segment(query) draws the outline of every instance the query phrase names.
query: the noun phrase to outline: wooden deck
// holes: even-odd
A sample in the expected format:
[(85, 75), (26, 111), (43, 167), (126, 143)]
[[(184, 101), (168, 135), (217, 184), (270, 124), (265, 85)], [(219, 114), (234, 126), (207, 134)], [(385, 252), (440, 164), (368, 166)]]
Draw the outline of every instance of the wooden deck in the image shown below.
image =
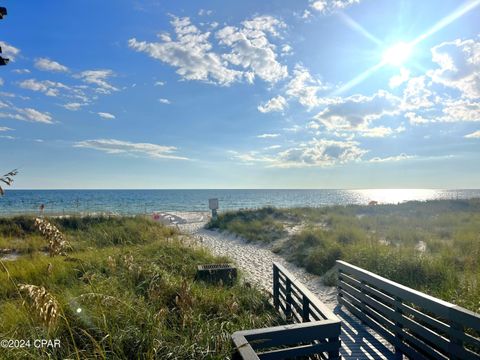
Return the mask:
[(304, 285), (300, 283), (280, 264), (273, 263), (273, 305), (290, 324), (277, 327), (240, 331), (231, 335), (237, 350), (238, 358), (245, 360), (273, 360), (299, 358), (306, 359), (399, 359), (480, 360), (480, 315), (458, 306), (441, 300), (404, 286), (365, 270), (342, 261), (337, 261), (338, 279), (338, 304), (333, 311), (320, 302)]
[(344, 308), (339, 305), (335, 308), (334, 313), (341, 321), (341, 336), (340, 334), (341, 345), (340, 354), (342, 359), (349, 360), (372, 359), (379, 360), (402, 359), (394, 354), (394, 347), (372, 330), (368, 326), (364, 324)]

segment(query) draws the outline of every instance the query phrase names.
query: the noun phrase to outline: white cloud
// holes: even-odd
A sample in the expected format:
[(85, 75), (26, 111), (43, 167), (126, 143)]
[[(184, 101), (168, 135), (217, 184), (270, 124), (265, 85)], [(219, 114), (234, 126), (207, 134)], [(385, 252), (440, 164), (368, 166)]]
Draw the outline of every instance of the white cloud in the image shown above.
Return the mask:
[(342, 10), (352, 5), (360, 3), (360, 0), (314, 0), (310, 2), (310, 7), (314, 10), (323, 13), (327, 13), (335, 11)]
[(171, 23), (174, 28), (176, 36), (175, 40), (171, 38), (170, 34), (159, 34), (161, 42), (153, 42), (139, 41), (133, 38), (128, 41), (129, 47), (137, 51), (146, 53), (153, 58), (159, 60), (177, 68), (177, 72), (184, 80), (197, 80), (210, 82), (221, 85), (228, 85), (242, 78), (242, 72), (240, 71), (229, 69), (227, 65), (218, 54), (212, 51), (212, 46), (208, 40), (210, 33), (208, 32), (203, 33), (194, 25), (193, 25), (188, 17), (182, 18), (174, 17)]
[(414, 125), (425, 124), (426, 124), (432, 121), (430, 120), (425, 118), (413, 112), (409, 112), (405, 114), (405, 117), (409, 120), (410, 124)]
[(389, 87), (391, 88), (395, 88), (399, 86), (405, 82), (410, 78), (410, 71), (404, 68), (401, 68), (399, 74), (394, 76), (390, 78), (389, 83)]
[(14, 129), (7, 127), (0, 127), (0, 132), (9, 131), (14, 130)]
[(9, 101), (4, 102), (0, 100), (0, 109), (3, 109), (8, 112), (0, 112), (0, 118), (7, 118), (11, 119), (24, 121), (37, 122), (49, 124), (53, 123), (51, 115), (47, 112), (44, 113), (32, 108), (19, 108), (15, 106)]
[(0, 41), (0, 46), (2, 50), (2, 55), (3, 53), (4, 57), (8, 58), (12, 61), (15, 61), (16, 56), (19, 55), (20, 51), (21, 50), (3, 41)]
[[(243, 21), (240, 27), (227, 26), (215, 33), (220, 46), (228, 48), (229, 52), (223, 54), (213, 51), (213, 46), (210, 40), (210, 32), (203, 32), (194, 25), (188, 17), (179, 18), (174, 16), (171, 22), (175, 33), (174, 37), (167, 33), (158, 34), (160, 41), (156, 42), (139, 41), (135, 37), (129, 40), (129, 47), (139, 52), (143, 52), (154, 58), (177, 68), (177, 73), (185, 80), (197, 80), (227, 86), (244, 79), (251, 83), (257, 77), (272, 83), (284, 78), (288, 75), (287, 67), (277, 62), (276, 46), (270, 42), (270, 38), (280, 38), (279, 29), (286, 27), (282, 21), (270, 16), (259, 16), (249, 20)], [(290, 52), (289, 45), (283, 47), (284, 52)]]
[(6, 112), (8, 113), (2, 112), (0, 112), (0, 118), (5, 118), (17, 120), (27, 121), (27, 119), (23, 116), (17, 113), (12, 113)]
[(480, 121), (480, 102), (475, 102), (471, 100), (467, 99), (457, 99), (455, 100), (448, 100), (444, 102), (444, 106), (442, 110), (444, 115), (437, 118), (437, 121), (448, 122), (476, 122)]
[(173, 146), (166, 146), (149, 143), (137, 143), (113, 139), (96, 139), (94, 140), (88, 140), (76, 142), (73, 147), (82, 148), (88, 148), (103, 151), (109, 154), (127, 154), (137, 156), (145, 156), (153, 158), (175, 159), (180, 160), (187, 160), (187, 158), (175, 155), (177, 148)]
[(328, 87), (319, 80), (313, 78), (313, 77), (306, 68), (298, 64), (297, 64), (294, 69), (292, 78), (288, 84), (286, 90), (286, 95), (290, 97), (298, 100), (300, 104), (310, 109), (317, 106), (326, 104), (337, 101), (335, 99), (321, 98), (317, 96), (317, 93), (322, 90), (326, 90)]
[(51, 124), (53, 123), (51, 115), (48, 113), (43, 113), (39, 111), (32, 108), (13, 108), (13, 112), (4, 113), (0, 113), (0, 118), (8, 118), (16, 120), (35, 122), (43, 123), (47, 124)]
[(267, 133), (265, 134), (257, 135), (257, 138), (263, 138), (261, 139), (270, 138), (276, 138), (280, 136), (280, 134), (274, 133)]
[(98, 112), (98, 115), (103, 118), (106, 119), (114, 119), (116, 118), (115, 115), (111, 114), (112, 113), (102, 112)]
[(29, 69), (15, 69), (11, 71), (18, 74), (27, 74), (31, 72)]
[(34, 91), (41, 92), (48, 96), (55, 97), (59, 95), (61, 90), (70, 90), (70, 88), (64, 84), (59, 82), (55, 82), (48, 80), (42, 81), (38, 81), (35, 79), (30, 79), (22, 81), (17, 84), (22, 88)]
[(257, 107), (258, 110), (263, 113), (274, 112), (278, 112), (283, 111), (287, 104), (286, 100), (283, 96), (279, 95), (279, 96), (273, 98), (268, 101), (264, 104)]
[(279, 37), (279, 29), (285, 28), (286, 24), (279, 20), (271, 16), (259, 16), (252, 19), (242, 22), (242, 27), (227, 26), (217, 32), (216, 36), (221, 44), (231, 48), (231, 52), (222, 57), (232, 64), (241, 67), (247, 71), (246, 77), (249, 82), (253, 82), (255, 75), (268, 82), (274, 83), (288, 76), (287, 66), (281, 64), (277, 61), (276, 46), (269, 41), (269, 37)]
[(55, 61), (51, 60), (47, 58), (37, 58), (35, 61), (35, 66), (39, 69), (44, 71), (61, 72), (68, 72), (69, 70), (67, 67)]
[(63, 105), (62, 106), (66, 109), (72, 111), (78, 111), (81, 107), (86, 105), (85, 103), (71, 102), (72, 103), (67, 103)]
[(208, 16), (212, 14), (214, 12), (211, 10), (201, 9), (198, 11), (198, 15), (201, 16)]
[(263, 149), (268, 150), (274, 150), (278, 149), (282, 147), (281, 145), (273, 145), (266, 147)]
[(29, 120), (33, 122), (37, 122), (49, 124), (52, 124), (52, 118), (49, 113), (43, 113), (39, 111), (32, 108), (26, 108), (24, 109), (18, 109), (19, 113), (25, 116), (27, 120)]
[(86, 83), (98, 86), (95, 90), (100, 93), (108, 94), (114, 91), (120, 90), (106, 81), (111, 77), (115, 76), (114, 71), (107, 69), (101, 70), (90, 70), (84, 71), (75, 76), (81, 79)]
[(307, 144), (280, 152), (275, 166), (280, 167), (299, 167), (320, 166), (318, 167), (330, 166), (360, 160), (367, 150), (361, 149), (358, 142), (348, 141), (340, 141), (319, 139), (321, 140), (314, 139)]
[(300, 17), (303, 19), (310, 19), (312, 17), (312, 13), (307, 9), (305, 9)]
[(156, 81), (154, 84), (154, 86), (164, 86), (166, 83), (163, 81)]
[(352, 141), (341, 141), (321, 139), (313, 139), (307, 143), (303, 143), (279, 152), (274, 155), (267, 155), (254, 151), (242, 154), (233, 151), (234, 158), (248, 164), (261, 163), (271, 167), (287, 168), (306, 167), (325, 167), (360, 160), (368, 151), (359, 147), (359, 143)]
[(459, 90), (463, 97), (472, 99), (480, 97), (480, 42), (471, 39), (467, 40), (462, 40), (458, 39), (453, 41), (441, 43), (441, 44), (432, 48), (432, 60), (439, 65), (438, 69), (432, 70), (427, 73), (431, 78), (433, 82), (452, 88)]
[(323, 12), (326, 11), (328, 4), (327, 0), (319, 0), (311, 3), (311, 8), (317, 11)]
[(380, 90), (372, 96), (357, 95), (353, 95), (347, 98), (343, 98), (337, 103), (330, 105), (315, 116), (315, 119), (325, 126), (328, 131), (368, 131), (369, 125), (375, 120), (387, 115), (395, 115), (400, 113), (399, 107), (401, 100), (397, 97), (383, 90)]
[(291, 55), (293, 53), (293, 49), (290, 45), (286, 44), (284, 44), (281, 48), (281, 50), (282, 56), (289, 55)]
[(427, 80), (425, 76), (419, 76), (409, 80), (404, 90), (403, 95), (403, 102), (401, 106), (402, 110), (411, 110), (426, 109), (432, 107), (434, 104), (433, 98), (434, 94), (431, 89), (427, 86), (426, 81)]
[(476, 131), (472, 133), (468, 134), (463, 137), (471, 139), (474, 138), (480, 138), (480, 130), (478, 131)]
[(377, 163), (392, 162), (396, 162), (414, 159), (418, 157), (414, 155), (408, 155), (404, 153), (401, 154), (396, 156), (384, 157), (386, 158), (375, 157), (371, 159), (367, 160), (370, 162)]
[(378, 127), (368, 128), (360, 130), (360, 135), (364, 137), (377, 138), (381, 138), (389, 136), (397, 132), (393, 129), (389, 127), (380, 126)]
[(171, 101), (165, 98), (160, 98), (158, 101), (163, 104), (171, 104)]

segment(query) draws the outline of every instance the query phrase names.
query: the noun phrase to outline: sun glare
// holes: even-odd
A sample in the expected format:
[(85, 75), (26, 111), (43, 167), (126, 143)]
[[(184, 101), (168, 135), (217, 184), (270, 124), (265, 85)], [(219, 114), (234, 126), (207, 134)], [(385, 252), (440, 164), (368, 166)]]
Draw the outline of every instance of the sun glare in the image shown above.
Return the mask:
[(410, 57), (412, 52), (412, 46), (409, 44), (404, 42), (400, 42), (386, 49), (383, 54), (382, 59), (382, 63), (395, 66), (400, 66), (404, 64)]

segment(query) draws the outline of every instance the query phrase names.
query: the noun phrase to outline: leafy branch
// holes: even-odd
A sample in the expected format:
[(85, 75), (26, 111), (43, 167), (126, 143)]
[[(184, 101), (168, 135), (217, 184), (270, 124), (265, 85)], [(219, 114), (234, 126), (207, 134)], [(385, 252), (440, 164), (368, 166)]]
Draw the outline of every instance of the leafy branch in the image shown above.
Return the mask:
[[(0, 183), (1, 181), (2, 182), (8, 186), (10, 186), (13, 184), (14, 180), (14, 178), (12, 178), (18, 174), (18, 170), (16, 169), (15, 169), (4, 175), (0, 178)], [(0, 196), (3, 196), (5, 192), (3, 188), (2, 187), (1, 182), (0, 185)]]

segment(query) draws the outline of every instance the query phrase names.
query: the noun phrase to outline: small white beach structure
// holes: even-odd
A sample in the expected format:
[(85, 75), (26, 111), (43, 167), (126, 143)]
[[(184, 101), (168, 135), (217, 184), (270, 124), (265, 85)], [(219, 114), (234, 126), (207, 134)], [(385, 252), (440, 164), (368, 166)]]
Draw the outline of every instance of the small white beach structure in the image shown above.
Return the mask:
[(217, 211), (219, 207), (219, 203), (218, 198), (212, 198), (210, 199), (209, 200), (209, 208), (212, 212), (212, 218), (215, 219), (217, 218)]

